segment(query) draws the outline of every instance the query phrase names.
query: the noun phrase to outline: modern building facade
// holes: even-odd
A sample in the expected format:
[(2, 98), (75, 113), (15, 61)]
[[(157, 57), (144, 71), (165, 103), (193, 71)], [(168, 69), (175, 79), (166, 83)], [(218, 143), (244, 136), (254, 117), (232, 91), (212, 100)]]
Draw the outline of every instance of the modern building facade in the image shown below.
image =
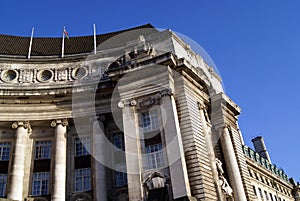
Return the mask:
[(126, 30), (93, 36), (72, 37), (64, 40), (63, 47), (61, 38), (34, 38), (0, 35), (0, 196), (5, 200), (60, 200), (131, 201), (150, 200), (168, 201), (175, 200), (221, 200), (252, 201), (256, 200), (285, 201), (300, 200), (300, 186), (272, 163), (261, 137), (254, 139), (255, 151), (244, 144), (238, 124), (239, 107), (223, 92), (221, 79), (214, 69), (182, 39), (170, 30), (159, 31), (149, 24)]

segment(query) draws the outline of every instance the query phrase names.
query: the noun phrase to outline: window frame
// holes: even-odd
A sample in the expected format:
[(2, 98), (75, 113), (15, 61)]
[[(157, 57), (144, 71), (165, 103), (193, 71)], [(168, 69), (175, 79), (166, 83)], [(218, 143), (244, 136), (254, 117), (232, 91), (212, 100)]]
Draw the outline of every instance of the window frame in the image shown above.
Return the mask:
[[(74, 171), (74, 175), (73, 180), (74, 178), (73, 185), (74, 185), (73, 192), (85, 192), (91, 190), (92, 190), (92, 169), (90, 168), (82, 168), (78, 169), (75, 169)], [(89, 182), (87, 182), (88, 186), (85, 186), (86, 183), (85, 180), (87, 178)], [(76, 174), (79, 172), (81, 174)], [(78, 182), (76, 181), (81, 180)], [(83, 173), (85, 174), (82, 174)]]
[[(32, 173), (31, 192), (32, 197), (33, 196), (37, 196), (46, 195), (50, 194), (50, 181), (51, 177), (50, 176), (50, 172), (36, 172)], [(36, 194), (35, 185), (35, 181), (40, 183), (39, 189), (36, 190), (38, 191)], [(45, 183), (42, 182), (47, 181), (46, 184), (46, 192), (43, 192), (43, 187)], [(35, 175), (42, 175), (43, 177), (36, 180)]]
[[(10, 159), (11, 151), (12, 145), (11, 147), (11, 142), (0, 142), (0, 161), (9, 161)], [(8, 151), (4, 152), (4, 149), (7, 149), (8, 147)], [(4, 155), (4, 153), (8, 153), (8, 155)]]
[[(52, 140), (36, 140), (34, 143), (34, 160), (38, 160), (51, 159), (52, 142)], [(40, 157), (37, 157), (37, 148), (40, 147), (39, 152), (43, 152), (40, 155)], [(46, 149), (47, 152), (48, 150), (48, 154), (46, 157), (45, 154), (46, 152), (45, 152), (45, 148), (45, 147), (49, 147), (50, 148)], [(44, 143), (46, 142), (50, 144), (45, 144), (37, 145), (37, 143)]]

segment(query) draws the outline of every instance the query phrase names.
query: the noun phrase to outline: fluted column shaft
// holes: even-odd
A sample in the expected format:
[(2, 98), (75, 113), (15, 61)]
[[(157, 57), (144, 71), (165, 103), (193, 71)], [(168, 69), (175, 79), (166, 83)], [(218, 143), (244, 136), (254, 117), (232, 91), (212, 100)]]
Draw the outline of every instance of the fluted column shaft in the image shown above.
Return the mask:
[(53, 183), (51, 199), (53, 201), (64, 201), (66, 197), (65, 193), (66, 189), (66, 159), (67, 137), (66, 139), (67, 130), (66, 125), (67, 127), (67, 120), (65, 119), (63, 120), (56, 120), (52, 121), (51, 126), (56, 128), (55, 129), (55, 151), (54, 164)]
[(94, 200), (97, 201), (107, 201), (106, 177), (105, 160), (106, 160), (105, 155), (105, 139), (104, 126), (103, 122), (105, 118), (104, 116), (100, 116), (100, 121), (96, 120), (93, 123), (93, 147), (94, 167), (94, 181), (95, 185), (94, 190)]
[(26, 137), (28, 134), (28, 130), (30, 130), (30, 124), (27, 122), (14, 122), (12, 126), (12, 127), (16, 129), (16, 137), (15, 146), (14, 150), (13, 157), (12, 171), (10, 175), (11, 177), (11, 182), (10, 187), (8, 193), (8, 199), (15, 200), (23, 200), (23, 193), (24, 171), (25, 155), (26, 141)]
[(228, 174), (231, 186), (232, 186), (234, 195), (234, 199), (240, 201), (247, 201), (246, 197), (240, 172), (235, 154), (229, 131), (227, 127), (223, 127), (223, 132), (220, 139), (221, 140), (222, 148), (224, 155), (225, 160)]

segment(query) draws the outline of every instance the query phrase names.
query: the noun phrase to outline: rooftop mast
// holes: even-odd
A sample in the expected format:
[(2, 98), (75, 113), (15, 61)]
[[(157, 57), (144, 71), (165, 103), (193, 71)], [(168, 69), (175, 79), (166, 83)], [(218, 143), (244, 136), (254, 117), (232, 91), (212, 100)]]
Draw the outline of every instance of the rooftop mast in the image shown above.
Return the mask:
[(28, 55), (28, 59), (30, 59), (32, 46), (33, 37), (34, 31), (34, 26), (32, 29), (31, 35), (29, 48)]

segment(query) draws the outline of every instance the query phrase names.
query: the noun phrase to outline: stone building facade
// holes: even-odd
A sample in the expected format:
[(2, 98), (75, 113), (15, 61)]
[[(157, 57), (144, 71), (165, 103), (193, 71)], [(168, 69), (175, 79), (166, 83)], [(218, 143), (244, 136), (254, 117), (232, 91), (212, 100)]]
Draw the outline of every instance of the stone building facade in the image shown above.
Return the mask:
[(6, 200), (69, 200), (122, 201), (157, 200), (161, 201), (182, 200), (235, 200), (240, 201), (253, 200), (299, 200), (299, 185), (269, 161), (266, 156), (253, 150), (245, 145), (238, 124), (239, 107), (223, 92), (221, 79), (212, 67), (183, 40), (170, 30), (158, 31), (149, 24), (131, 29), (94, 36), (73, 37), (66, 39), (62, 51), (61, 38), (33, 38), (31, 50), (28, 57), (30, 38), (0, 35), (0, 196)]

